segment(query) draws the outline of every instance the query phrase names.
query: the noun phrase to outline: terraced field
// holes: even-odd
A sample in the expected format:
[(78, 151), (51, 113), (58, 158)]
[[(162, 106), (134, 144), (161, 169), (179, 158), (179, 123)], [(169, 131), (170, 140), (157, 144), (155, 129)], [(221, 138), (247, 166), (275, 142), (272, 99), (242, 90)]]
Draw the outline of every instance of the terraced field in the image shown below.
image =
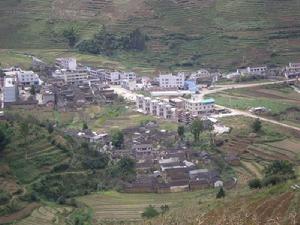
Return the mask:
[(137, 28), (142, 28), (150, 38), (147, 51), (142, 53), (126, 52), (118, 53), (113, 57), (113, 61), (122, 62), (128, 67), (134, 68), (138, 66), (154, 68), (183, 67), (195, 67), (206, 66), (226, 69), (251, 64), (280, 64), (298, 60), (300, 56), (300, 33), (299, 14), (300, 4), (298, 0), (280, 1), (269, 0), (265, 1), (257, 0), (212, 0), (208, 1), (188, 0), (153, 0), (149, 1), (141, 0), (71, 0), (1, 0), (0, 5), (0, 16), (1, 22), (0, 49), (67, 49), (67, 44), (62, 35), (62, 31), (69, 26), (76, 26), (82, 39), (90, 38), (103, 24), (109, 30), (116, 33), (127, 33)]
[(233, 167), (239, 178), (239, 185), (246, 185), (248, 181), (254, 177), (262, 177), (264, 167), (274, 160), (287, 160), (291, 162), (295, 165), (297, 173), (299, 173), (300, 163), (299, 157), (300, 151), (299, 133), (295, 133), (290, 130), (287, 130), (277, 126), (265, 123), (263, 123), (263, 130), (258, 137), (250, 137), (248, 135), (251, 131), (251, 119), (242, 117), (235, 118), (224, 118), (222, 122), (233, 128), (230, 135), (228, 135), (228, 141), (219, 149), (226, 153), (237, 154), (241, 160), (241, 165)]
[[(204, 213), (200, 213), (202, 206), (189, 207), (175, 210), (170, 213), (170, 215), (158, 218), (152, 221), (152, 224), (186, 224), (195, 225), (199, 224), (208, 225), (215, 224), (248, 225), (250, 224), (255, 225), (270, 224), (291, 225), (298, 225), (300, 220), (299, 205), (300, 196), (299, 192), (293, 192), (288, 189), (288, 185), (281, 185), (281, 186), (263, 190), (258, 192), (253, 192), (250, 194), (233, 197), (217, 202), (219, 203), (214, 209)], [(147, 221), (140, 224), (148, 224)]]
[(37, 224), (44, 225), (51, 225), (55, 224), (60, 225), (65, 225), (65, 217), (69, 214), (71, 213), (72, 209), (71, 207), (53, 207), (43, 206), (36, 209), (32, 212), (30, 216), (25, 219), (20, 221), (21, 222), (16, 223), (16, 225), (39, 225)]
[(147, 206), (152, 205), (159, 209), (161, 205), (167, 204), (172, 209), (181, 207), (185, 203), (189, 202), (190, 204), (194, 204), (201, 199), (201, 201), (205, 201), (210, 198), (213, 198), (214, 194), (214, 190), (203, 190), (205, 191), (193, 192), (172, 193), (168, 194), (131, 194), (112, 192), (108, 192), (90, 195), (89, 196), (81, 197), (78, 200), (84, 203), (93, 209), (95, 218), (100, 224), (104, 221), (137, 221), (142, 219), (141, 214)]

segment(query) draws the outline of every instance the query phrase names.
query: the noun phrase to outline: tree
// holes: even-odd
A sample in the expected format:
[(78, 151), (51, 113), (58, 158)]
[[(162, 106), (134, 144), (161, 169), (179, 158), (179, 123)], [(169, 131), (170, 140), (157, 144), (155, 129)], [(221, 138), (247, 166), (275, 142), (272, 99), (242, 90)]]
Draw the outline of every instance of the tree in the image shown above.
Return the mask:
[(113, 130), (111, 135), (112, 137), (112, 145), (118, 149), (121, 149), (122, 145), (123, 147), (124, 137), (123, 132), (117, 129), (115, 130)]
[(0, 70), (0, 77), (4, 77), (5, 75), (5, 74), (1, 68)]
[(161, 208), (161, 213), (163, 214), (167, 212), (168, 210), (169, 212), (169, 207), (166, 203), (166, 205), (163, 205), (159, 208)]
[(150, 219), (151, 218), (155, 217), (159, 215), (159, 212), (151, 205), (150, 205), (146, 208), (145, 209), (141, 216), (144, 218)]
[(225, 196), (225, 192), (223, 188), (224, 187), (221, 187), (218, 192), (216, 196), (216, 198), (220, 199), (218, 198), (224, 198)]
[(30, 94), (33, 95), (37, 94), (36, 93), (35, 87), (36, 86), (32, 85), (30, 90)]
[(88, 126), (86, 122), (84, 123), (83, 124), (82, 129), (85, 130), (89, 129), (88, 128)]
[(48, 122), (46, 126), (49, 134), (53, 133), (54, 129), (54, 127), (52, 123)]
[(255, 120), (252, 125), (252, 128), (255, 133), (259, 132), (261, 130), (262, 126), (262, 124), (259, 118), (255, 119)]
[(177, 132), (178, 134), (181, 138), (182, 139), (183, 139), (185, 131), (185, 130), (184, 126), (178, 126)]
[(68, 42), (69, 47), (74, 47), (79, 38), (78, 30), (73, 26), (66, 28), (63, 32), (63, 36)]
[(251, 180), (248, 182), (248, 185), (251, 190), (252, 189), (260, 189), (262, 187), (262, 183), (260, 179), (256, 178)]
[(295, 176), (295, 172), (293, 166), (293, 164), (288, 161), (284, 160), (276, 160), (271, 163), (271, 164), (266, 167), (265, 171), (265, 175), (266, 177), (268, 176), (279, 175), (284, 176), (288, 178), (294, 178)]
[(0, 150), (4, 150), (4, 148), (9, 142), (8, 132), (7, 134), (6, 129), (2, 124), (0, 127)]
[[(27, 143), (27, 139), (29, 132), (29, 126), (27, 122), (22, 122), (20, 125), (20, 130), (22, 135), (23, 135), (25, 143)], [(29, 158), (28, 157), (27, 148), (25, 148), (25, 159)]]
[(192, 133), (194, 137), (194, 141), (197, 142), (198, 142), (200, 137), (200, 133), (202, 132), (204, 128), (203, 123), (204, 122), (199, 119), (197, 119), (193, 121), (191, 125), (191, 133)]
[(146, 47), (146, 41), (147, 37), (139, 30), (141, 29), (137, 29), (135, 30), (129, 34), (128, 47), (130, 49), (139, 51), (143, 51)]
[(128, 157), (125, 157), (121, 159), (117, 162), (117, 167), (119, 171), (122, 175), (126, 175), (135, 174), (135, 161), (132, 159)]

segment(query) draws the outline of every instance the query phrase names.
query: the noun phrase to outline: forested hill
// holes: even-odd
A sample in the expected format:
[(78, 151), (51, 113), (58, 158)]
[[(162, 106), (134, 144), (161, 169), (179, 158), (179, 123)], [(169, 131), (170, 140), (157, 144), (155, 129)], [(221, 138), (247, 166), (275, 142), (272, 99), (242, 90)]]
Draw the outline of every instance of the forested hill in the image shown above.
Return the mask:
[(252, 64), (274, 64), (300, 60), (300, 0), (295, 0), (0, 0), (0, 48), (11, 49), (57, 49), (68, 48), (67, 42), (63, 36), (63, 31), (68, 27), (74, 27), (79, 35), (77, 42), (93, 37), (105, 24), (105, 29), (115, 35), (126, 35), (138, 28), (148, 37), (144, 54), (126, 49), (111, 54), (121, 60), (125, 58), (139, 59), (140, 63), (155, 66), (181, 66), (185, 67), (200, 66), (220, 67), (228, 68)]

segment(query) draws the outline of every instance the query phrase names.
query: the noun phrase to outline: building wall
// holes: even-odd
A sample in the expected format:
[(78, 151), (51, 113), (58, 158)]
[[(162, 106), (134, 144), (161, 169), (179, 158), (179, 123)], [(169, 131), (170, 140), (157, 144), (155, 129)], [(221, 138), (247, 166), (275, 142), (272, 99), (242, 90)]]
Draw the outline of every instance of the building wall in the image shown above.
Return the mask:
[(159, 78), (159, 86), (162, 88), (182, 88), (184, 87), (185, 75), (183, 73), (179, 73), (177, 76), (170, 74), (164, 75), (160, 75)]
[(35, 73), (32, 71), (20, 71), (17, 73), (18, 83), (21, 85), (39, 85), (39, 76)]

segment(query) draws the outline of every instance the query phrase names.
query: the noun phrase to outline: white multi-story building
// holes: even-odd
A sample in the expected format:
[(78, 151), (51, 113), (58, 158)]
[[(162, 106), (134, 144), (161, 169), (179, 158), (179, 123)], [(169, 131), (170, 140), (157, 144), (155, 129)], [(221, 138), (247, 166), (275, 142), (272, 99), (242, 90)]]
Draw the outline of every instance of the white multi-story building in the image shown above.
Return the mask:
[(88, 82), (89, 75), (88, 75), (87, 71), (83, 70), (69, 71), (71, 70), (57, 70), (51, 75), (55, 78), (63, 79), (64, 80), (66, 84), (81, 84), (87, 82)]
[(185, 99), (185, 110), (189, 111), (190, 112), (192, 116), (196, 116), (201, 115), (212, 112), (214, 109), (215, 100), (210, 98), (211, 99), (204, 99), (200, 98), (197, 96), (192, 96), (192, 98), (190, 99)]
[(102, 82), (104, 82), (108, 73), (110, 73), (105, 70), (106, 69), (88, 69), (89, 74), (90, 74), (93, 79), (98, 79)]
[(55, 64), (58, 69), (62, 69), (74, 71), (75, 70), (77, 70), (77, 62), (75, 58), (57, 58)]
[(176, 75), (169, 74), (165, 75), (160, 75), (158, 79), (159, 81), (159, 86), (162, 88), (182, 88), (184, 87), (185, 75), (184, 73), (179, 73)]
[(32, 71), (23, 71), (21, 70), (17, 72), (17, 80), (19, 85), (40, 85), (41, 83), (41, 81), (38, 74), (37, 74)]
[(16, 79), (13, 77), (6, 77), (4, 80), (3, 97), (3, 102), (6, 103), (12, 103), (17, 101), (18, 92), (18, 88), (16, 83)]
[(261, 67), (248, 67), (244, 69), (239, 69), (238, 68), (237, 73), (242, 74), (247, 74), (260, 75), (264, 75), (266, 72), (267, 71), (267, 67), (265, 66)]
[(205, 78), (210, 76), (210, 74), (207, 70), (203, 69), (202, 69), (198, 70), (198, 71), (191, 74), (189, 79), (194, 80), (196, 80), (200, 78)]
[(110, 83), (116, 85), (120, 85), (123, 80), (127, 80), (129, 81), (136, 80), (136, 74), (133, 72), (122, 72), (114, 71), (116, 72), (107, 73), (105, 77), (105, 80)]
[(121, 81), (121, 87), (131, 91), (135, 91), (137, 88), (137, 84), (136, 80), (129, 80), (125, 79)]
[(136, 103), (137, 109), (144, 113), (160, 117), (165, 119), (176, 120), (176, 109), (171, 106), (168, 102), (162, 101), (155, 99), (149, 98), (151, 97), (146, 97), (142, 95), (138, 95), (136, 99)]
[(123, 80), (136, 80), (136, 74), (133, 72), (125, 72), (120, 74), (120, 79)]
[(286, 67), (286, 71), (287, 70), (291, 72), (300, 72), (300, 63), (289, 63), (290, 64)]
[(105, 77), (105, 80), (110, 83), (115, 85), (119, 85), (120, 83), (121, 72), (115, 71), (116, 72), (107, 73)]

